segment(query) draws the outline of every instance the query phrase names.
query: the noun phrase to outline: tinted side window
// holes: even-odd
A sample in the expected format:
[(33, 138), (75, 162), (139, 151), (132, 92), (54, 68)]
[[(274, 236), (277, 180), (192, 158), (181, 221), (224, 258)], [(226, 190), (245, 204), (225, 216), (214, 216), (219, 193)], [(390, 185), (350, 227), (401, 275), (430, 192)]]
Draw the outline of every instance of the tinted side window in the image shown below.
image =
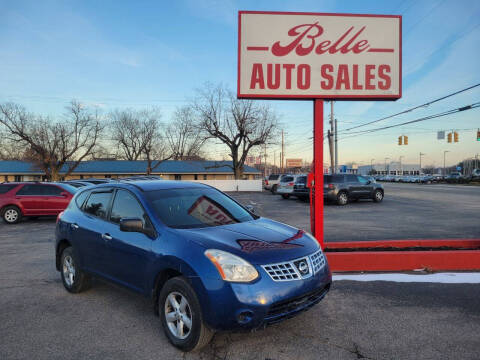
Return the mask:
[(324, 178), (324, 183), (343, 183), (344, 181), (344, 175), (325, 175)]
[(33, 184), (28, 184), (26, 185), (25, 185), (18, 191), (16, 195), (27, 195), (32, 196), (30, 195), (36, 196), (43, 195), (43, 185)]
[(346, 182), (358, 182), (357, 177), (356, 175), (348, 174), (344, 176), (346, 177)]
[(281, 181), (284, 182), (291, 182), (295, 179), (291, 176), (286, 176), (284, 177), (283, 177)]
[(4, 194), (11, 190), (12, 189), (18, 185), (0, 185), (0, 194)]
[(121, 218), (137, 218), (143, 220), (144, 226), (145, 226), (147, 220), (147, 216), (145, 213), (143, 208), (138, 201), (135, 196), (128, 191), (124, 190), (118, 190), (115, 197), (112, 207), (110, 218), (111, 222), (119, 223)]
[(362, 176), (357, 176), (358, 181), (362, 184), (365, 185), (369, 182), (369, 179), (366, 178)]
[(43, 195), (50, 196), (60, 196), (60, 195), (63, 190), (60, 188), (56, 186), (50, 185), (42, 185), (43, 189)]
[(112, 193), (110, 192), (104, 192), (100, 193), (92, 193), (88, 199), (84, 206), (84, 210), (85, 212), (103, 219), (106, 219), (107, 212), (111, 197)]
[(270, 175), (268, 179), (269, 180), (276, 180), (278, 179), (280, 175)]
[(79, 208), (81, 208), (84, 202), (90, 193), (90, 191), (85, 191), (81, 193), (75, 198), (76, 203)]
[(305, 176), (301, 176), (297, 178), (296, 181), (297, 184), (305, 184), (307, 181), (307, 177)]

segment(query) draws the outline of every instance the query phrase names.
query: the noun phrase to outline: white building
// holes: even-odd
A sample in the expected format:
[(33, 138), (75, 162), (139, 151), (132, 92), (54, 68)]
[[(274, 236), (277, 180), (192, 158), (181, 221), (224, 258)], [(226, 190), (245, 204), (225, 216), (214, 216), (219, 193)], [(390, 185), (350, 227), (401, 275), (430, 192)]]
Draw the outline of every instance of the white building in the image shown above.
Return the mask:
[(369, 165), (363, 165), (358, 167), (358, 174), (365, 175), (369, 174), (372, 170), (376, 172), (376, 174), (387, 175), (418, 175), (421, 173), (419, 164), (405, 164), (398, 162), (387, 162), (385, 163), (380, 163)]

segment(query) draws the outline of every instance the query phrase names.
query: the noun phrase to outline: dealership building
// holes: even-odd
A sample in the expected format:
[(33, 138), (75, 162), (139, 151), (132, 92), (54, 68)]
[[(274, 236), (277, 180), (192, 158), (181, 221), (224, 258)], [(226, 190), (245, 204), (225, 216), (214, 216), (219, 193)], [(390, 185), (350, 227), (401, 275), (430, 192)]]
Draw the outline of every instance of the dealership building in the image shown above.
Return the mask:
[[(158, 175), (167, 180), (234, 180), (234, 175), (231, 167), (232, 161), (181, 161), (170, 160), (161, 162), (152, 172), (152, 175)], [(84, 179), (91, 178), (117, 178), (141, 175), (146, 175), (147, 161), (101, 160), (95, 160), (93, 161), (82, 161), (73, 171), (69, 176), (65, 176), (68, 168), (66, 164), (61, 172), (62, 180)], [(0, 182), (25, 181), (41, 181), (45, 179), (45, 172), (35, 164), (27, 161), (0, 161)], [(244, 166), (244, 179), (252, 180), (261, 178), (262, 173), (258, 170), (249, 166)]]

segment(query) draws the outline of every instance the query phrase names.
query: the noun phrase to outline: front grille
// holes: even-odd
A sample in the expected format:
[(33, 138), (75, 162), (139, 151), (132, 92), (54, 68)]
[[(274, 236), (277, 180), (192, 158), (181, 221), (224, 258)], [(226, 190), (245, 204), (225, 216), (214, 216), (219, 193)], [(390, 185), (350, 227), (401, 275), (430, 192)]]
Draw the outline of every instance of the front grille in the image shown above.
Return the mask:
[(322, 300), (329, 290), (331, 284), (327, 284), (327, 285), (321, 288), (301, 296), (276, 303), (270, 306), (269, 310), (265, 318), (266, 325), (275, 323), (292, 317), (310, 308), (321, 300)]
[(267, 265), (263, 266), (264, 270), (267, 272), (274, 281), (285, 281), (301, 279), (299, 275), (292, 264), (289, 262), (283, 262), (285, 263), (280, 263)]
[(323, 252), (320, 250), (310, 256), (311, 262), (312, 262), (313, 270), (314, 274), (321, 270), (325, 265), (325, 258)]
[[(305, 279), (319, 272), (326, 264), (322, 250), (318, 250), (318, 251), (309, 256), (304, 257), (285, 262), (265, 265), (261, 266), (274, 281), (288, 281)], [(303, 261), (307, 262), (308, 267), (308, 271), (302, 274), (298, 268), (299, 263)]]

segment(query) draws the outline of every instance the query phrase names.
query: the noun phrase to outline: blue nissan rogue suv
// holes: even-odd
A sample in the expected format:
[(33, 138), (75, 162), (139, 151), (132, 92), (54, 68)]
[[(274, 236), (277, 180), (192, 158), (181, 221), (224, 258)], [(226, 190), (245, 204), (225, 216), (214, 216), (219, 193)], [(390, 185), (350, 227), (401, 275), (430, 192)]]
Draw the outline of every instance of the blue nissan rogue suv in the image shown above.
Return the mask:
[(256, 215), (225, 194), (211, 187), (201, 184), (176, 181), (135, 181), (104, 184), (79, 190), (65, 211), (58, 216), (56, 230), (56, 268), (60, 272), (64, 286), (70, 293), (77, 293), (88, 288), (92, 276), (107, 279), (153, 298), (155, 313), (160, 316), (166, 335), (172, 344), (184, 351), (196, 350), (207, 344), (215, 331), (259, 328), (289, 318), (319, 302), (330, 289), (331, 274), (325, 257), (316, 240), (304, 231)]

